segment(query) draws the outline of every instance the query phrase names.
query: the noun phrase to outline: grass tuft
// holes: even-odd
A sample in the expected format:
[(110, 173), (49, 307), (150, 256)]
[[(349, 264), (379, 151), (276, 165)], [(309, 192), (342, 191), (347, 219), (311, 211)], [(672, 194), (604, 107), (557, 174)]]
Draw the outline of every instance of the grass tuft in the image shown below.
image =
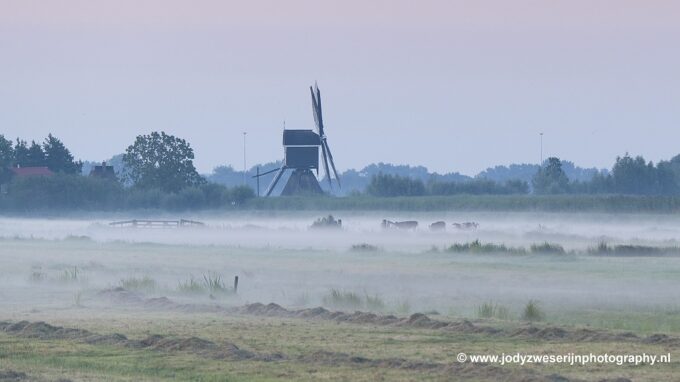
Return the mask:
[(380, 312), (384, 311), (386, 306), (385, 305), (384, 301), (377, 295), (371, 296), (367, 294), (365, 296), (365, 306), (367, 310), (372, 311), (376, 311)]
[(532, 253), (541, 254), (562, 255), (567, 253), (561, 245), (553, 243), (545, 242), (540, 244), (533, 244), (530, 246), (530, 250)]
[(354, 292), (344, 291), (336, 289), (331, 289), (329, 293), (323, 297), (323, 305), (336, 309), (361, 309), (363, 306), (363, 302), (360, 296)]
[(145, 276), (140, 278), (136, 277), (132, 277), (120, 280), (120, 286), (128, 290), (139, 291), (145, 291), (150, 292), (155, 290), (157, 286), (156, 281), (148, 276)]
[(485, 302), (477, 308), (477, 318), (494, 318), (502, 320), (510, 320), (510, 312), (506, 307), (497, 305), (490, 302)]
[(525, 254), (526, 250), (522, 248), (516, 248), (508, 247), (503, 244), (481, 243), (478, 239), (471, 242), (460, 244), (458, 243), (454, 244), (447, 249), (448, 252), (463, 253), (472, 253), (485, 254), (498, 253), (521, 254)]
[(196, 280), (193, 276), (190, 276), (188, 280), (184, 281), (180, 281), (177, 288), (179, 292), (189, 294), (200, 294), (205, 293), (206, 289), (204, 285)]
[(652, 256), (675, 255), (680, 255), (680, 247), (675, 246), (673, 247), (658, 247), (638, 245), (610, 245), (605, 242), (600, 242), (596, 247), (592, 247), (587, 250), (587, 253), (592, 255), (607, 256)]
[(522, 315), (522, 319), (526, 321), (543, 321), (545, 318), (545, 314), (540, 307), (538, 301), (530, 300), (525, 307)]
[(58, 280), (61, 282), (68, 283), (73, 283), (82, 280), (82, 273), (78, 268), (74, 266), (73, 268), (69, 268), (65, 269), (63, 273), (60, 275)]
[(380, 249), (377, 246), (366, 243), (361, 243), (359, 244), (355, 244), (351, 246), (350, 251), (357, 252), (376, 252)]
[(202, 274), (202, 280), (197, 280), (191, 275), (188, 280), (179, 282), (177, 290), (182, 293), (191, 294), (198, 294), (209, 293), (210, 295), (217, 294), (226, 294), (235, 292), (232, 288), (226, 286), (221, 276), (215, 273)]

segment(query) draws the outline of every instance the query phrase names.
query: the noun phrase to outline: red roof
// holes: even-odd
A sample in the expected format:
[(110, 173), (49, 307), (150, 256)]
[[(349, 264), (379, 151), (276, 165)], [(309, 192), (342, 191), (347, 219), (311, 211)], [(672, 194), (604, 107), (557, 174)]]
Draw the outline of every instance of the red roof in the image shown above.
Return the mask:
[(19, 176), (50, 176), (54, 174), (51, 170), (44, 166), (39, 167), (24, 167), (10, 168), (14, 175)]

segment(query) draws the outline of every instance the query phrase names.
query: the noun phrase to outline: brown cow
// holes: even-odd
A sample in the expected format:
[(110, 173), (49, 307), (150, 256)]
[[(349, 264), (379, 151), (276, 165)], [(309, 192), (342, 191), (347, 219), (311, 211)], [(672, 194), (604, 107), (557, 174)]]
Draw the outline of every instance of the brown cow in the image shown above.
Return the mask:
[(457, 229), (464, 230), (475, 230), (478, 228), (479, 224), (475, 222), (465, 222), (463, 223), (452, 223), (452, 226)]
[(446, 230), (446, 223), (443, 221), (438, 221), (429, 225), (429, 229), (432, 231), (442, 231)]
[(384, 219), (381, 224), (382, 228), (385, 229), (393, 228), (405, 230), (414, 230), (418, 227), (418, 222), (416, 221), (403, 221), (395, 222), (388, 220)]

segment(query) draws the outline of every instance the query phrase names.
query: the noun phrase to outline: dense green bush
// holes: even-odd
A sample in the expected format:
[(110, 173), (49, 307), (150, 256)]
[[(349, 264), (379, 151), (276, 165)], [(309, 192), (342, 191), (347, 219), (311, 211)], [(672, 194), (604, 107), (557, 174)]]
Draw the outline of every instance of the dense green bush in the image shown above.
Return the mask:
[(379, 173), (379, 174), (372, 177), (371, 181), (367, 187), (366, 193), (373, 196), (391, 197), (398, 196), (421, 196), (426, 194), (425, 184), (420, 180), (402, 176)]
[(114, 209), (123, 202), (124, 194), (123, 187), (118, 183), (110, 180), (74, 175), (59, 174), (52, 176), (15, 177), (7, 186), (7, 193), (2, 196), (2, 203), (7, 209), (16, 210), (65, 209), (100, 209), (107, 210)]
[(125, 188), (118, 182), (106, 179), (76, 175), (57, 174), (52, 176), (16, 177), (7, 184), (6, 193), (0, 194), (0, 206), (2, 210), (17, 211), (52, 210), (104, 210), (149, 209), (181, 210), (232, 207), (241, 205), (254, 196), (254, 192), (246, 187), (229, 188), (214, 184), (207, 184), (184, 188), (176, 192), (165, 192), (158, 189)]

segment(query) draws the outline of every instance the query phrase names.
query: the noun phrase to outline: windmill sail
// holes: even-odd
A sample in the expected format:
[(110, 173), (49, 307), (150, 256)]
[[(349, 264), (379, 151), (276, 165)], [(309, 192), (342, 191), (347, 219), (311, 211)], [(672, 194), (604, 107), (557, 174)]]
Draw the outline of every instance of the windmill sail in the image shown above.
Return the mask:
[(332, 189), (332, 174), (331, 174), (328, 162), (330, 161), (330, 167), (332, 167), (334, 176), (340, 188), (340, 180), (335, 167), (330, 149), (327, 142), (327, 138), (324, 131), (320, 92), (318, 86), (315, 84), (314, 88), (310, 86), (310, 91), (312, 99), (313, 112), (315, 123), (321, 140), (322, 156), (324, 164), (325, 173), (328, 179), (329, 185)]
[[(340, 178), (335, 167), (333, 157), (327, 142), (328, 141), (324, 140), (322, 142), (322, 146), (324, 149), (324, 153), (326, 153), (327, 152), (334, 175), (339, 187), (341, 188)], [(329, 182), (330, 180), (330, 175), (329, 177)]]

